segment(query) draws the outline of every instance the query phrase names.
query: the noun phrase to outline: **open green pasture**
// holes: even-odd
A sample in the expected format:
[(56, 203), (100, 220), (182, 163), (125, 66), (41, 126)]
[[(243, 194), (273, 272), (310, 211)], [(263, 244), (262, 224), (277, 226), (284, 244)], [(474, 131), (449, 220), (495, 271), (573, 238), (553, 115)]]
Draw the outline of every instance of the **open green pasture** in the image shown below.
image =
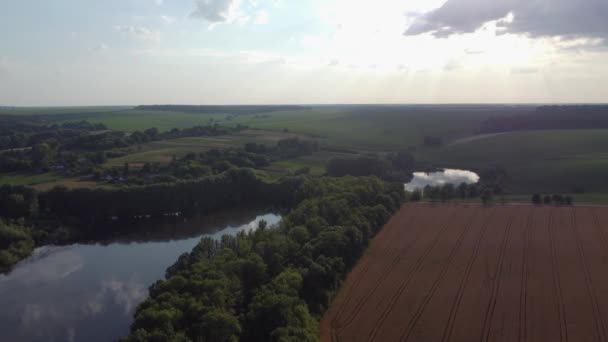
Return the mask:
[(441, 167), (453, 167), (478, 170), (491, 166), (499, 166), (505, 169), (509, 178), (510, 190), (514, 192), (525, 193), (549, 191), (572, 192), (572, 191), (603, 192), (608, 191), (608, 130), (542, 130), (536, 131), (513, 132), (488, 136), (448, 145), (438, 149), (424, 149), (417, 152), (417, 157), (422, 163)]

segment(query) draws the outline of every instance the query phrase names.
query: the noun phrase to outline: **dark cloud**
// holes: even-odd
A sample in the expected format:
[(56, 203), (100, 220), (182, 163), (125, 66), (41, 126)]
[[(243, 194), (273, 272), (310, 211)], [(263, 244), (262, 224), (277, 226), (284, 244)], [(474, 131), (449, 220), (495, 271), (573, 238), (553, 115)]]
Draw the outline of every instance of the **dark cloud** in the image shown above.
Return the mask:
[(489, 21), (503, 19), (512, 13), (513, 21), (501, 20), (498, 24), (501, 33), (523, 34), (533, 37), (596, 38), (608, 39), (608, 0), (449, 0), (441, 7), (418, 17), (406, 31), (404, 35), (416, 35), (426, 33), (431, 33), (437, 37), (445, 37), (456, 34), (469, 33), (473, 32)]
[(193, 17), (200, 18), (212, 23), (226, 22), (231, 20), (232, 18), (239, 9), (240, 5), (240, 0), (196, 0), (195, 3), (196, 7), (192, 15)]

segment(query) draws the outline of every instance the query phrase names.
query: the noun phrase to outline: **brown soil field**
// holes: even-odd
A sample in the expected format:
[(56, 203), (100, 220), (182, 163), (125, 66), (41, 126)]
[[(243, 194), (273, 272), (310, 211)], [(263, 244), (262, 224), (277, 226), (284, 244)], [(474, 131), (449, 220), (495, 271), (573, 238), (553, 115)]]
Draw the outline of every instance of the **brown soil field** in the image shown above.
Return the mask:
[(509, 341), (608, 341), (608, 208), (592, 207), (537, 207), (521, 205), (500, 205), (487, 208), (477, 204), (408, 204), (401, 209), (380, 232), (345, 281), (322, 320), (322, 341), (438, 341)]

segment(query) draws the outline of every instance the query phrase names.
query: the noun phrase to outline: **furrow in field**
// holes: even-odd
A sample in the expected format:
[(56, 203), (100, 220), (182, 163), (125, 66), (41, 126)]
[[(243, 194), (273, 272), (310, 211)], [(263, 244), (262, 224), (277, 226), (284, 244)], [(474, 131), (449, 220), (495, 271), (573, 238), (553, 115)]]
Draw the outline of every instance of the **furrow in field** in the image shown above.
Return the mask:
[(551, 208), (547, 210), (549, 211), (547, 228), (549, 239), (551, 255), (551, 265), (553, 285), (554, 296), (557, 300), (557, 308), (558, 318), (560, 325), (560, 341), (568, 341), (568, 327), (566, 321), (565, 303), (563, 293), (558, 260), (558, 253), (556, 244), (554, 231), (555, 227), (555, 217), (554, 219), (555, 210)]
[[(470, 254), (470, 250), (468, 241), (475, 241), (474, 237), (471, 238), (470, 233), (473, 229), (475, 225), (475, 220), (481, 212), (474, 211), (469, 222), (465, 224), (466, 228), (461, 234), (451, 250), (446, 263), (441, 270), (439, 275), (434, 282), (428, 292), (425, 296), (423, 301), (416, 311), (413, 317), (405, 328), (400, 337), (400, 341), (407, 341), (414, 337), (416, 341), (420, 341), (421, 336), (415, 336), (417, 335), (414, 328), (425, 320), (421, 321), (422, 316), (428, 308), (431, 301), (437, 296), (439, 288), (446, 283), (452, 284), (447, 276), (450, 269), (454, 269), (458, 265), (462, 265), (463, 261), (462, 254)], [(479, 231), (474, 231), (475, 236), (479, 236)], [(442, 297), (441, 293), (438, 297)]]
[(524, 282), (522, 281), (526, 230), (531, 217), (531, 207), (524, 210), (519, 209), (510, 211), (507, 215), (510, 215), (512, 222), (510, 226), (510, 233), (506, 243), (506, 248), (502, 267), (499, 276), (496, 281), (496, 291), (490, 312), (487, 316), (487, 321), (486, 328), (483, 335), (483, 341), (500, 341), (509, 342), (518, 340), (521, 322), (520, 315), (520, 311), (522, 291)]
[[(439, 234), (443, 223), (458, 212), (458, 206), (451, 206), (444, 208), (444, 213), (448, 218), (433, 214), (433, 207), (426, 205), (419, 205), (415, 208), (418, 212), (416, 225), (420, 227), (420, 234), (416, 241), (404, 256), (386, 272), (386, 263), (391, 263), (403, 247), (403, 241), (412, 237), (406, 229), (399, 238), (391, 239), (390, 248), (370, 251), (370, 253), (379, 255), (374, 267), (369, 268), (366, 287), (361, 289), (359, 296), (364, 298), (363, 304), (356, 309), (359, 314), (355, 313), (350, 323), (335, 329), (338, 340), (345, 341), (360, 341), (365, 340), (374, 327), (374, 322), (379, 319), (384, 311), (390, 304), (390, 300), (398, 290), (402, 280), (408, 277), (414, 268), (417, 260), (423, 258)], [(394, 222), (393, 226), (383, 229), (401, 229), (403, 222)], [(322, 326), (328, 326), (327, 318), (323, 320)]]
[[(594, 209), (589, 208), (570, 209), (571, 224), (575, 238), (577, 249), (581, 267), (584, 272), (585, 285), (592, 310), (593, 315), (594, 330), (585, 331), (584, 336), (576, 335), (575, 338), (582, 341), (607, 341), (604, 313), (605, 309), (601, 302), (601, 293), (600, 289), (605, 289), (608, 284), (605, 275), (606, 265), (603, 261), (608, 253), (608, 250), (604, 250), (604, 245), (605, 241), (602, 236), (595, 227), (595, 220)], [(579, 301), (579, 305), (584, 303), (586, 301)], [(590, 334), (595, 331), (594, 335)]]
[(484, 208), (478, 205), (449, 205), (407, 204), (378, 235), (350, 275), (322, 321), (322, 341), (414, 341), (419, 342), (442, 341), (484, 342), (589, 341), (608, 341), (608, 208), (577, 207), (573, 208), (518, 206), (499, 206)]
[(525, 319), (525, 333), (523, 341), (533, 342), (540, 341), (560, 341), (562, 333), (562, 323), (559, 312), (555, 281), (553, 273), (552, 249), (548, 230), (550, 212), (550, 208), (533, 208), (534, 214), (531, 225), (528, 230), (526, 254), (527, 263), (526, 272), (525, 301), (524, 313)]
[(495, 282), (498, 277), (498, 268), (501, 252), (501, 248), (504, 244), (504, 238), (509, 224), (507, 211), (510, 210), (503, 207), (494, 208), (497, 212), (488, 223), (488, 229), (482, 241), (482, 247), (477, 258), (472, 266), (471, 274), (466, 287), (462, 295), (462, 300), (460, 304), (456, 309), (451, 334), (447, 336), (446, 341), (479, 341), (482, 337), (485, 318), (488, 305), (491, 303)]
[(527, 293), (529, 269), (529, 246), (530, 236), (534, 220), (534, 215), (536, 211), (533, 207), (528, 216), (523, 235), (523, 251), (521, 269), (520, 298), (519, 303), (520, 303), (518, 319), (519, 323), (518, 336), (518, 342), (527, 341), (527, 322), (526, 318), (527, 312)]
[[(363, 295), (356, 302), (356, 306), (350, 311), (346, 317), (342, 319), (338, 326), (332, 326), (333, 331), (338, 335), (340, 331), (346, 329), (358, 318), (359, 314), (370, 298), (377, 298), (377, 295), (384, 296), (383, 292), (377, 293), (378, 289), (385, 285), (385, 281), (398, 266), (400, 261), (405, 257), (409, 255), (410, 247), (419, 243), (433, 233), (432, 226), (422, 224), (412, 231), (408, 231), (403, 221), (399, 221), (389, 228), (398, 233), (395, 235), (386, 235), (382, 237), (390, 243), (385, 247), (379, 246), (375, 249), (383, 254), (373, 268), (369, 269), (366, 275), (367, 278), (372, 277), (377, 280), (374, 282), (367, 282), (365, 287), (359, 290)], [(405, 236), (413, 236), (411, 243), (395, 244), (390, 242), (395, 239), (402, 241), (406, 240)], [(424, 206), (418, 214), (423, 215), (427, 214), (428, 207)], [(423, 221), (427, 216), (421, 216)]]
[[(385, 252), (390, 249), (393, 239), (403, 238), (399, 234), (410, 234), (415, 237), (419, 235), (420, 225), (411, 226), (411, 222), (415, 219), (418, 211), (415, 206), (406, 206), (399, 213), (394, 216), (372, 241), (368, 250), (349, 274), (344, 284), (350, 284), (348, 287), (341, 290), (336, 298), (334, 298), (333, 304), (330, 310), (337, 308), (337, 312), (333, 313), (329, 312), (332, 317), (331, 326), (332, 330), (338, 329), (344, 325), (356, 314), (357, 308), (364, 301), (365, 297), (358, 295), (369, 292), (367, 287), (371, 284), (365, 280), (375, 271), (382, 268), (382, 265), (377, 265), (377, 259), (378, 255), (374, 251), (381, 251)], [(412, 243), (415, 243), (416, 239), (414, 237), (410, 243), (404, 243), (405, 248), (401, 249), (400, 254), (404, 253)], [(385, 266), (390, 267), (387, 263)], [(346, 317), (342, 316), (346, 313)]]
[[(386, 334), (395, 338), (395, 331), (400, 331), (404, 320), (411, 319), (411, 311), (409, 318), (404, 318), (408, 314), (402, 311), (417, 307), (411, 303), (405, 303), (400, 299), (405, 290), (413, 291), (407, 287), (412, 283), (412, 279), (415, 279), (415, 285), (430, 287), (432, 280), (437, 274), (431, 266), (440, 264), (445, 262), (450, 248), (455, 242), (460, 231), (464, 229), (462, 223), (471, 213), (458, 208), (453, 215), (442, 215), (442, 220), (434, 228), (436, 233), (433, 239), (426, 247), (423, 253), (413, 262), (406, 260), (410, 264), (408, 268), (407, 276), (400, 275), (399, 273), (394, 273), (396, 277), (386, 280), (390, 283), (397, 284), (380, 315), (373, 323), (373, 328), (369, 334), (368, 341), (378, 340), (383, 341)], [(422, 276), (422, 272), (433, 273), (430, 279)], [(392, 315), (394, 308), (400, 310), (398, 315)]]
[[(454, 251), (454, 255), (443, 271), (443, 276), (436, 279), (436, 286), (426, 294), (425, 300), (407, 326), (405, 331), (401, 335), (402, 340), (429, 341), (439, 341), (442, 336), (442, 329), (428, 329), (429, 326), (443, 326), (448, 324), (452, 310), (458, 300), (459, 293), (463, 290), (472, 264), (479, 250), (483, 233), (487, 226), (488, 220), (494, 212), (492, 209), (481, 210), (475, 207), (463, 209), (473, 213), (477, 212), (469, 224), (468, 230), (459, 247)], [(452, 303), (451, 308), (448, 303)]]

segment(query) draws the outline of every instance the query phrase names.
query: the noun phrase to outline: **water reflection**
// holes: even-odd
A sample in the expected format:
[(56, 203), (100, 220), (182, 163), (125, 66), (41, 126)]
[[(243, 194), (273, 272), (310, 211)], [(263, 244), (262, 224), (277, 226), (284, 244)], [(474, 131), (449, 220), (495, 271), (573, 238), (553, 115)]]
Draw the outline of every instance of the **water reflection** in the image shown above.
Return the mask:
[(463, 183), (471, 184), (479, 182), (479, 176), (475, 173), (467, 170), (449, 169), (445, 169), (442, 171), (428, 173), (424, 172), (418, 172), (414, 173), (414, 176), (410, 183), (405, 184), (405, 190), (411, 192), (417, 189), (422, 189), (428, 185), (435, 186), (450, 183), (456, 185)]
[(225, 234), (235, 234), (239, 231), (254, 229), (262, 219), (274, 225), (280, 220), (280, 216), (272, 214), (257, 215), (251, 211), (219, 215), (182, 222), (165, 223), (153, 227), (153, 222), (146, 222), (148, 235), (132, 239), (127, 235), (116, 236), (114, 240), (108, 238), (101, 244), (79, 244), (61, 247), (45, 247), (37, 249), (33, 256), (21, 263), (9, 275), (0, 275), (0, 341), (113, 341), (127, 333), (134, 309), (147, 295), (147, 287), (164, 276), (165, 270), (183, 253), (191, 250), (204, 235), (219, 238)]

